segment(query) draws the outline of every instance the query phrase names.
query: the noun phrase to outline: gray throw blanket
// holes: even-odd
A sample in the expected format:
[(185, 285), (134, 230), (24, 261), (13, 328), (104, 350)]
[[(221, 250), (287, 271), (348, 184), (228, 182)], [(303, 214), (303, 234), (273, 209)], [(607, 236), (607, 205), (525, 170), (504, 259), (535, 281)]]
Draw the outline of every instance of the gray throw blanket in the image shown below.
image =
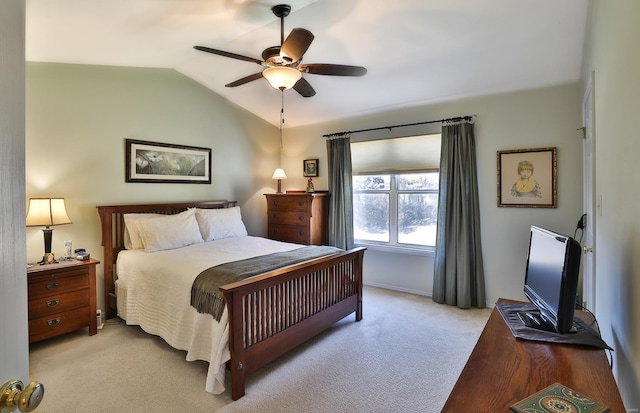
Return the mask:
[(210, 314), (219, 322), (225, 307), (224, 297), (218, 289), (222, 286), (277, 269), (316, 258), (341, 252), (342, 250), (334, 247), (324, 246), (306, 246), (295, 250), (270, 254), (226, 263), (206, 269), (197, 276), (193, 283), (191, 293), (191, 306), (196, 308), (198, 312)]

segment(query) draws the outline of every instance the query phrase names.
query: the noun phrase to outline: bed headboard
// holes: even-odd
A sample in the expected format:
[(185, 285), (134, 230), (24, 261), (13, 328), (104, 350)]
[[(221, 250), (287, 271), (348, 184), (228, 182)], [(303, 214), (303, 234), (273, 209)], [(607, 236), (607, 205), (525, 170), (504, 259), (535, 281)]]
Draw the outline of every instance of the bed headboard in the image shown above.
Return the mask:
[(106, 314), (107, 318), (114, 317), (116, 313), (115, 278), (114, 272), (116, 259), (119, 252), (124, 249), (124, 214), (131, 213), (156, 213), (169, 215), (179, 213), (191, 208), (212, 209), (229, 208), (237, 205), (237, 201), (202, 201), (171, 203), (118, 205), (108, 206), (96, 206), (101, 220), (101, 239), (103, 248), (104, 282)]

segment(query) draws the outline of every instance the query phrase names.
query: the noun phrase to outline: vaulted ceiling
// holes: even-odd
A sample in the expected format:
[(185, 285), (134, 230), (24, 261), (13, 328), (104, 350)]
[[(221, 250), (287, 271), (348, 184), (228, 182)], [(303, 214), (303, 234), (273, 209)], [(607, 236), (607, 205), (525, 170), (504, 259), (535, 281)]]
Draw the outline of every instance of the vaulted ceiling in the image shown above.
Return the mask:
[[(287, 127), (297, 126), (474, 96), (541, 87), (579, 80), (589, 2), (585, 0), (289, 0), (292, 10), (284, 23), (285, 37), (293, 28), (300, 27), (312, 32), (315, 36), (301, 63), (328, 63), (364, 66), (368, 71), (364, 77), (340, 77), (304, 73), (304, 77), (316, 91), (316, 96), (305, 98), (292, 89), (284, 92)], [(258, 0), (26, 0), (26, 57), (28, 61), (163, 68), (172, 68), (276, 126), (280, 119), (281, 92), (270, 87), (264, 78), (236, 87), (224, 87), (228, 83), (263, 70), (254, 63), (205, 53), (194, 49), (195, 44), (259, 59), (264, 48), (280, 45), (280, 21), (269, 9), (282, 1)]]

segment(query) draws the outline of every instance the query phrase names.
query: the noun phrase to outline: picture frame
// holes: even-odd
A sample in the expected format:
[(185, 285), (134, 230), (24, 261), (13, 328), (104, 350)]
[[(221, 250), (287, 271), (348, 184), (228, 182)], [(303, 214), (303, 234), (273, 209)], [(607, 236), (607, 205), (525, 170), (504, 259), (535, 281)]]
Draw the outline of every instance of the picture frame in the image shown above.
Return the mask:
[(557, 208), (557, 147), (552, 147), (540, 148), (508, 150), (497, 151), (497, 207)]
[(125, 183), (180, 183), (211, 184), (211, 148), (200, 147), (154, 142), (130, 139), (125, 139)]
[(305, 159), (303, 162), (303, 176), (306, 177), (317, 177), (318, 175), (318, 163), (319, 159)]

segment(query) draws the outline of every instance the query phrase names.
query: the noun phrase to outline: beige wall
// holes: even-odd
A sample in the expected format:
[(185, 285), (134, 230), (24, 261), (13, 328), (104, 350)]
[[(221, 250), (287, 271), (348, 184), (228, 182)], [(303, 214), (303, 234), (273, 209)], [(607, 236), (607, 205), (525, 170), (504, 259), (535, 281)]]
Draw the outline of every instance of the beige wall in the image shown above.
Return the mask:
[[(328, 133), (410, 123), (466, 115), (476, 115), (476, 138), (482, 231), (487, 297), (487, 304), (492, 305), (499, 297), (526, 299), (522, 293), (528, 245), (529, 226), (533, 224), (552, 229), (573, 236), (576, 222), (582, 213), (582, 173), (581, 132), (576, 129), (581, 126), (580, 92), (578, 83), (540, 89), (471, 99), (443, 104), (407, 109), (348, 120), (286, 130), (285, 135), (282, 164), (290, 179), (284, 182), (285, 189), (304, 188), (306, 181), (301, 172), (302, 159), (309, 158), (320, 158), (320, 176), (314, 180), (316, 189), (325, 189), (327, 185), (327, 161), (325, 141), (321, 136)], [(496, 204), (496, 154), (498, 150), (549, 147), (558, 147), (558, 208), (498, 208)], [(372, 284), (430, 296), (432, 292), (433, 258), (429, 257), (367, 250), (365, 261), (365, 282)], [(394, 135), (425, 133), (434, 132), (434, 124), (421, 127), (379, 132)], [(353, 134), (352, 139), (363, 139), (362, 134)]]
[[(74, 248), (85, 247), (95, 259), (102, 259), (99, 224), (95, 205), (195, 200), (230, 199), (239, 201), (248, 230), (253, 235), (264, 235), (266, 206), (262, 193), (272, 189), (273, 183), (270, 177), (279, 161), (279, 135), (277, 129), (173, 70), (39, 63), (28, 63), (26, 74), (26, 197), (64, 196), (72, 224), (54, 227), (52, 251), (57, 255), (63, 254), (65, 240), (72, 239)], [(212, 148), (212, 184), (166, 184), (124, 183), (125, 138)], [(27, 259), (31, 262), (40, 260), (43, 250), (43, 234), (39, 228), (27, 228)], [(102, 265), (98, 268), (99, 304), (102, 308)]]
[(640, 40), (640, 3), (636, 0), (621, 0), (613, 1), (597, 0), (591, 2), (591, 23), (582, 78), (588, 79), (594, 71), (596, 165), (595, 169), (596, 197), (602, 199), (601, 213), (596, 214), (596, 312), (605, 340), (615, 347), (613, 368), (627, 411), (640, 411), (640, 303), (637, 298), (640, 294), (640, 222), (638, 218), (639, 192), (634, 190), (637, 180), (635, 169), (640, 151), (640, 140), (635, 120), (640, 110), (638, 99), (640, 95), (638, 38)]

